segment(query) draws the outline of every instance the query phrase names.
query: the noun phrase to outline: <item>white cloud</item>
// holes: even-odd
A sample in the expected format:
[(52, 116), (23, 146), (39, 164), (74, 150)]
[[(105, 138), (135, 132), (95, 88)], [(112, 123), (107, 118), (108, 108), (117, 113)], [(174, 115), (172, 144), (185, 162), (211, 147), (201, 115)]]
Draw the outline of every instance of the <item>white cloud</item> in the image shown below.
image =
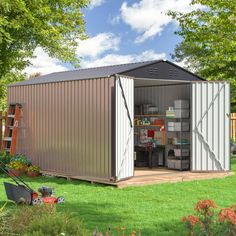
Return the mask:
[(193, 0), (142, 0), (137, 3), (135, 3), (129, 6), (126, 1), (123, 3), (120, 10), (121, 12), (121, 17), (123, 21), (127, 24), (135, 31), (139, 33), (139, 35), (136, 39), (135, 43), (141, 43), (148, 39), (161, 34), (165, 26), (166, 26), (173, 21), (170, 17), (165, 14), (170, 10), (172, 10), (184, 12), (188, 12), (201, 6), (198, 5), (189, 5)]
[(140, 54), (129, 54), (125, 55), (117, 54), (109, 54), (102, 57), (96, 58), (97, 59), (91, 58), (84, 60), (81, 61), (81, 67), (84, 68), (94, 67), (103, 66), (120, 64), (136, 62), (152, 60), (164, 59), (166, 58), (166, 54), (164, 53), (158, 53), (153, 50), (147, 50)]
[(115, 25), (119, 23), (121, 18), (118, 14), (117, 16), (112, 17), (109, 19), (109, 23), (113, 25)]
[(119, 48), (120, 38), (111, 33), (101, 33), (87, 40), (79, 41), (79, 45), (77, 50), (76, 53), (78, 57), (96, 57), (100, 55), (106, 51), (111, 50), (117, 51)]
[(35, 58), (30, 59), (31, 65), (27, 67), (24, 71), (27, 75), (33, 74), (36, 73), (46, 74), (55, 72), (69, 70), (64, 66), (63, 66), (59, 60), (55, 58), (51, 58), (41, 47), (37, 47), (34, 52), (34, 54)]
[(90, 0), (89, 8), (92, 9), (101, 5), (106, 2), (104, 1), (106, 0)]
[(175, 64), (181, 67), (191, 71), (192, 72), (192, 73), (196, 73), (197, 71), (192, 68), (191, 69), (191, 70), (190, 69), (191, 64), (187, 59), (186, 57), (185, 59), (179, 62), (174, 61)]

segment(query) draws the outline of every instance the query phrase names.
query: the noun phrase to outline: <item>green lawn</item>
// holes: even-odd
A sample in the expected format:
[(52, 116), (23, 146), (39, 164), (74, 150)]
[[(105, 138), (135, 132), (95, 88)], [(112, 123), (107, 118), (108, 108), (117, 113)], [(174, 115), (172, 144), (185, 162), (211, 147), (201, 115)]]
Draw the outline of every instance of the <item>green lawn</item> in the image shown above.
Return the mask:
[[(141, 229), (142, 235), (183, 235), (183, 227), (181, 221), (182, 216), (192, 214), (194, 205), (199, 199), (213, 199), (219, 207), (226, 207), (236, 203), (236, 176), (232, 176), (222, 179), (207, 180), (157, 185), (142, 187), (130, 187), (123, 189), (118, 189), (109, 186), (93, 185), (87, 183), (74, 180), (70, 181), (60, 178), (45, 178), (41, 177), (34, 179), (25, 178), (32, 187), (36, 189), (43, 185), (54, 187), (57, 195), (63, 195), (66, 199), (66, 204), (58, 206), (59, 211), (69, 211), (76, 217), (83, 219), (84, 223), (88, 229), (93, 230), (96, 226), (100, 229), (105, 229), (109, 227), (125, 226), (127, 228)], [(6, 178), (0, 177), (0, 194), (1, 206), (6, 199), (5, 192), (2, 183)], [(236, 158), (232, 162), (232, 170), (236, 172)]]

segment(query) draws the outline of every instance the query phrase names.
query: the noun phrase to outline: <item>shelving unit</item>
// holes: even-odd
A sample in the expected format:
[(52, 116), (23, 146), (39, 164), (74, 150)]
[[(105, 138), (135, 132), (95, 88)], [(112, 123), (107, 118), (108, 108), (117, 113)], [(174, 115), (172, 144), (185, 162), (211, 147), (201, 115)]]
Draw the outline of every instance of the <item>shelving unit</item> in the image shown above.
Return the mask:
[[(168, 122), (178, 122), (182, 123), (183, 121), (186, 122), (186, 119), (189, 123), (190, 119), (191, 118), (182, 118), (170, 117), (166, 117), (166, 131), (167, 129), (166, 136), (167, 157), (167, 167), (171, 169), (184, 170), (189, 170), (190, 166), (190, 126), (188, 130), (189, 131), (181, 131), (183, 130), (177, 131), (168, 131)], [(174, 143), (170, 144), (168, 139), (173, 139), (173, 133), (175, 137), (176, 138), (180, 140), (180, 141), (184, 139), (188, 140), (188, 143)], [(168, 153), (174, 149), (174, 154), (175, 152), (175, 148), (179, 153), (180, 151), (180, 155), (176, 156), (177, 155), (169, 156), (168, 157)], [(188, 154), (185, 153), (183, 156), (184, 151), (182, 150), (188, 150), (187, 152)], [(181, 128), (182, 130), (182, 126), (181, 124)]]
[[(149, 145), (154, 149), (157, 145), (161, 145), (164, 149), (164, 156), (166, 157), (164, 161), (164, 166), (171, 169), (182, 170), (188, 170), (190, 166), (190, 117), (189, 100), (174, 100), (173, 103), (177, 105), (167, 111), (166, 114), (137, 114), (133, 117), (135, 117), (135, 146), (138, 147)], [(155, 133), (150, 135), (149, 132), (153, 132)], [(170, 130), (168, 124), (170, 123)], [(170, 144), (169, 139), (171, 139), (171, 143)], [(163, 107), (161, 112), (163, 113)]]
[(155, 114), (151, 114), (147, 115), (148, 114), (144, 115), (134, 115), (134, 117), (164, 117), (167, 115)]
[(153, 125), (149, 124), (151, 125), (135, 125), (135, 127), (161, 127), (161, 125)]
[[(135, 140), (135, 147), (136, 157), (135, 166), (138, 167), (149, 167), (149, 168), (161, 166), (163, 167), (165, 164), (165, 131), (160, 131), (160, 130), (165, 123), (165, 115), (157, 114), (144, 114), (140, 115), (134, 115), (135, 119), (143, 121), (144, 120), (151, 122), (151, 119), (155, 120), (155, 118), (158, 119), (163, 120), (161, 124), (138, 124), (134, 125), (135, 131), (134, 130)], [(141, 132), (141, 130), (150, 130), (155, 133), (156, 131), (161, 132), (159, 135), (155, 136), (151, 139), (145, 143), (141, 137), (146, 135), (143, 135), (144, 131)], [(150, 143), (152, 143), (151, 148), (149, 147)], [(156, 140), (155, 137), (160, 137)], [(153, 143), (155, 143), (154, 147)]]

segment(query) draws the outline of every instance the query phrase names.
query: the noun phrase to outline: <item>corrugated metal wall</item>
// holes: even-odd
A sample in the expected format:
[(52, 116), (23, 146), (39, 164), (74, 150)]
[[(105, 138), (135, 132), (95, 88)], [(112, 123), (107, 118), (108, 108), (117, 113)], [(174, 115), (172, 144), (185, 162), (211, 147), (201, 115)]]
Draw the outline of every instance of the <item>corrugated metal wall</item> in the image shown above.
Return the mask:
[[(116, 83), (115, 88), (116, 86), (116, 177), (118, 181), (125, 178), (132, 177), (134, 173), (134, 139), (133, 141), (134, 135), (133, 131), (134, 103), (134, 82), (132, 78), (121, 77), (117, 76)], [(125, 103), (127, 104), (127, 109), (125, 104)]]
[(159, 109), (159, 114), (165, 114), (165, 113), (169, 106), (174, 106), (174, 100), (179, 99), (185, 99), (189, 100), (190, 98), (190, 85), (188, 84), (185, 84), (181, 85), (171, 85), (165, 86), (147, 87), (135, 88), (134, 99), (134, 101), (135, 105), (146, 104), (152, 104), (158, 107)]
[(192, 171), (227, 171), (230, 167), (230, 91), (229, 84), (225, 82), (201, 82), (192, 84)]
[(82, 177), (86, 179), (93, 178), (98, 178), (107, 179), (111, 178), (112, 134), (112, 90), (114, 87), (114, 78), (99, 78), (101, 79), (82, 80), (54, 83), (13, 87), (8, 87), (8, 103), (21, 103), (23, 107), (23, 115), (21, 121), (17, 149), (17, 153), (23, 153), (33, 160), (34, 163), (40, 166), (43, 170), (69, 176), (73, 176)]

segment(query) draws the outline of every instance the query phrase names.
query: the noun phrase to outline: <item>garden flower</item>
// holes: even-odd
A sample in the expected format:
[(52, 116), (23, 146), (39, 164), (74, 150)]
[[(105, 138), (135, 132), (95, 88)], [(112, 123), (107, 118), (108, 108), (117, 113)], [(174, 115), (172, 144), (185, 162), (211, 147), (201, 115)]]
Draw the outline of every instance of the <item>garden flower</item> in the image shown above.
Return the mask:
[(205, 200), (203, 200), (199, 201), (196, 205), (195, 210), (197, 213), (202, 213), (202, 211), (204, 215), (212, 216), (213, 215), (213, 211), (212, 213), (211, 208), (217, 208), (217, 207), (214, 201), (213, 201), (209, 199)]
[(183, 217), (182, 222), (184, 223), (188, 223), (192, 226), (190, 227), (194, 227), (199, 221), (199, 217), (192, 215), (190, 215), (186, 217)]
[(219, 220), (221, 223), (225, 221), (225, 222), (230, 223), (234, 225), (236, 225), (236, 213), (235, 209), (236, 211), (235, 207), (233, 208), (229, 208), (221, 209), (219, 213)]

